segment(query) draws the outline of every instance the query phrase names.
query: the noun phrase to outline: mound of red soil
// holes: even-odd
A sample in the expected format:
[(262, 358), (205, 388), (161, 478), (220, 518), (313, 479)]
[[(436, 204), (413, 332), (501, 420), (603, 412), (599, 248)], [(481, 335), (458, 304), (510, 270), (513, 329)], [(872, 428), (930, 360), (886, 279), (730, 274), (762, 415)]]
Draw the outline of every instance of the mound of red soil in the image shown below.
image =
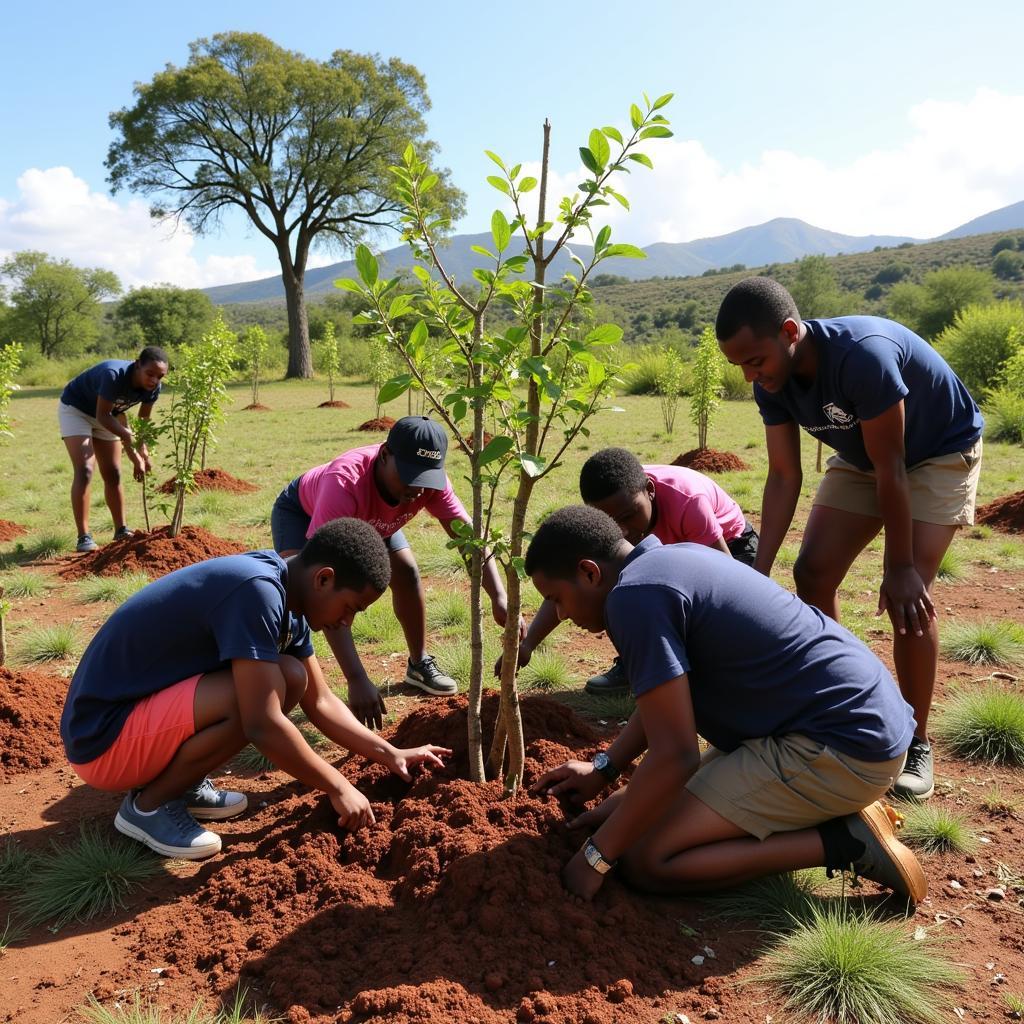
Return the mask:
[(386, 416), (371, 419), (359, 425), (357, 429), (361, 431), (388, 431), (396, 422), (393, 418)]
[[(483, 431), (483, 442), (484, 448), (493, 439), (493, 435), (486, 431)], [(471, 450), (473, 447), (473, 436), (471, 433), (464, 436), (464, 440)]]
[[(592, 903), (582, 904), (564, 893), (558, 872), (584, 838), (566, 829), (558, 804), (520, 792), (506, 799), (498, 782), (476, 785), (457, 777), (466, 773), (466, 701), (455, 697), (415, 711), (389, 737), (399, 747), (434, 741), (457, 751), (447, 768), (404, 783), (381, 767), (347, 758), (340, 767), (371, 801), (377, 824), (354, 834), (339, 833), (329, 803), (315, 795), (294, 796), (267, 808), (246, 838), (231, 846), (202, 891), (145, 916), (134, 941), (140, 960), (159, 950), (160, 962), (223, 995), (239, 983), (273, 1003), (289, 1022), (403, 1024), (428, 1020), (488, 1024), (543, 1021), (588, 1024), (648, 1024), (672, 1008), (698, 1018), (718, 1003), (718, 975), (750, 944), (750, 936), (714, 936), (715, 961), (698, 968), (677, 923), (686, 903), (639, 897), (612, 875)], [(527, 748), (526, 783), (570, 756), (590, 757), (599, 738), (564, 706), (542, 696), (522, 699)], [(691, 991), (667, 1005), (661, 993), (683, 987)], [(494, 698), (485, 707), (485, 721), (495, 714)]]
[(11, 541), (27, 533), (28, 532), (26, 528), (12, 521), (0, 519), (0, 543)]
[(749, 465), (738, 456), (732, 453), (707, 448), (703, 449), (693, 449), (682, 454), (673, 461), (672, 465), (687, 467), (702, 472), (725, 472), (750, 469)]
[(65, 758), (59, 732), (59, 722), (69, 683), (66, 679), (39, 671), (22, 669), (16, 672), (0, 667), (0, 782), (6, 782), (11, 776), (43, 768)]
[[(216, 490), (234, 493), (252, 493), (259, 489), (256, 485), (238, 478), (220, 469), (208, 468), (195, 472), (193, 490)], [(159, 493), (170, 494), (174, 492), (174, 479), (170, 478), (158, 487)]]
[(78, 579), (88, 575), (118, 575), (124, 572), (144, 572), (154, 579), (177, 569), (211, 558), (240, 553), (247, 550), (246, 546), (216, 536), (201, 527), (184, 526), (177, 537), (172, 538), (168, 526), (148, 532), (137, 531), (132, 536), (111, 542), (91, 553), (74, 559), (59, 573), (67, 579)]
[(992, 501), (978, 508), (976, 512), (976, 521), (1004, 531), (1016, 533), (1024, 533), (1024, 491), (1018, 491)]
[(271, 411), (270, 408), (260, 403), (251, 403), (243, 408), (243, 411)]
[(351, 408), (349, 404), (340, 400), (335, 400), (333, 401), (326, 401), (319, 404), (317, 408), (331, 408), (344, 409)]

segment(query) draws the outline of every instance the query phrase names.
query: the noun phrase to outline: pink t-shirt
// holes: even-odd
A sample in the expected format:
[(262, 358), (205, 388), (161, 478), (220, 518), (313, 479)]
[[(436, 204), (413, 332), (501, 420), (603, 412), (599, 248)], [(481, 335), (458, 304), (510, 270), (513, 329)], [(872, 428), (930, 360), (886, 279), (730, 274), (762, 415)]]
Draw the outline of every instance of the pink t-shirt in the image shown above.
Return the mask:
[(301, 478), (299, 486), (299, 499), (304, 511), (312, 518), (306, 537), (310, 537), (322, 525), (339, 517), (352, 517), (365, 521), (375, 528), (384, 539), (390, 538), (423, 508), (442, 523), (457, 519), (470, 521), (465, 509), (455, 494), (447, 477), (445, 490), (427, 489), (416, 501), (391, 506), (381, 495), (374, 480), (373, 468), (381, 443), (347, 451), (329, 463), (308, 470)]
[(728, 541), (741, 535), (745, 528), (745, 516), (737, 503), (710, 478), (696, 471), (685, 467), (658, 465), (644, 465), (645, 474), (654, 482), (656, 519), (652, 533), (665, 544), (685, 542), (714, 545), (721, 537)]

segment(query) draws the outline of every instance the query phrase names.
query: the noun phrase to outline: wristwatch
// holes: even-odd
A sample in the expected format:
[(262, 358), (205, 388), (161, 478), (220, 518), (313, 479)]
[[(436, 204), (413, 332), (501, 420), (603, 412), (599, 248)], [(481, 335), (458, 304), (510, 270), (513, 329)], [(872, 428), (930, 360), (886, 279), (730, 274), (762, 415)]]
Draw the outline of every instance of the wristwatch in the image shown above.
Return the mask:
[(583, 847), (583, 854), (589, 866), (600, 874), (604, 875), (615, 866), (615, 862), (610, 862), (604, 858), (593, 842), (593, 838), (588, 838)]
[(592, 758), (592, 763), (594, 770), (600, 773), (608, 783), (614, 783), (620, 776), (620, 770), (613, 765), (606, 751), (600, 751)]

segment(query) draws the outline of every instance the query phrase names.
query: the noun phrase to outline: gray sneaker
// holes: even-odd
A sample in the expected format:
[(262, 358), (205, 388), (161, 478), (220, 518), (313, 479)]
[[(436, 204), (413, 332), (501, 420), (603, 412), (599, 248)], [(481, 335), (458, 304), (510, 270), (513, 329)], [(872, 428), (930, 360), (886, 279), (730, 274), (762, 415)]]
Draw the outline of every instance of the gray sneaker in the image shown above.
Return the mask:
[(223, 820), (240, 814), (247, 809), (247, 799), (246, 794), (236, 791), (218, 789), (207, 776), (198, 784), (185, 792), (182, 798), (189, 813), (197, 820)]
[(194, 860), (204, 859), (221, 852), (221, 840), (219, 836), (202, 828), (187, 810), (184, 802), (180, 799), (167, 802), (152, 813), (141, 813), (135, 806), (135, 791), (126, 795), (115, 818), (115, 826), (118, 831), (140, 842), (163, 856)]
[(97, 550), (98, 545), (89, 532), (79, 536), (76, 547), (76, 552), (81, 553), (87, 553)]
[(134, 535), (135, 531), (126, 526), (122, 526), (115, 531), (113, 539), (118, 540), (129, 538)]
[(405, 683), (418, 688), (428, 694), (436, 696), (450, 696), (458, 693), (458, 686), (456, 681), (442, 672), (437, 665), (433, 656), (427, 655), (420, 661), (414, 664), (410, 659), (408, 663)]
[(618, 656), (605, 672), (594, 675), (587, 680), (584, 689), (586, 693), (593, 695), (616, 695), (628, 693), (630, 689), (629, 680)]
[(921, 801), (930, 798), (934, 792), (933, 761), (932, 749), (927, 741), (915, 737), (910, 744), (903, 770), (892, 785), (892, 792), (897, 798)]
[(920, 864), (912, 851), (897, 840), (894, 825), (901, 820), (895, 811), (877, 801), (856, 814), (846, 816), (843, 821), (850, 835), (864, 845), (864, 852), (850, 865), (855, 875), (880, 883), (915, 906), (927, 896), (927, 882)]

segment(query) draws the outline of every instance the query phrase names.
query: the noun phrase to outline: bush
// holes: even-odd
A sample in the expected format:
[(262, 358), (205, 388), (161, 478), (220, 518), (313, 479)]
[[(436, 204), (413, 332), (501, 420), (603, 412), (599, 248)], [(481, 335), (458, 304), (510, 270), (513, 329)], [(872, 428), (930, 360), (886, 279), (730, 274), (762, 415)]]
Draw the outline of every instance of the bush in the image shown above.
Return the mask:
[(635, 354), (631, 360), (632, 369), (628, 371), (625, 377), (625, 392), (630, 395), (657, 394), (657, 380), (665, 371), (667, 360), (665, 350), (646, 347)]
[(891, 261), (883, 266), (874, 276), (871, 280), (876, 284), (882, 285), (889, 284), (893, 284), (902, 280), (911, 274), (911, 269), (908, 263), (898, 261)]
[(991, 249), (991, 255), (995, 258), (1000, 252), (1007, 251), (1012, 251), (1016, 249), (1017, 245), (1016, 241), (1013, 236), (1005, 235), (996, 240)]
[(985, 305), (971, 305), (958, 312), (952, 325), (942, 331), (935, 342), (935, 346), (972, 393), (978, 396), (997, 384), (1004, 364), (1016, 352), (1024, 338), (1024, 305), (1015, 301), (1001, 301)]
[(992, 271), (997, 278), (1010, 281), (1019, 280), (1024, 273), (1024, 253), (1005, 250), (999, 253), (992, 261)]
[(741, 368), (732, 364), (726, 364), (722, 373), (721, 397), (727, 401), (749, 400), (753, 398), (752, 385), (746, 381)]
[(900, 807), (904, 817), (903, 826), (900, 832), (900, 839), (907, 845), (928, 853), (958, 852), (971, 853), (977, 848), (978, 838), (965, 816), (951, 811), (937, 804), (910, 803)]
[(988, 437), (995, 440), (1024, 445), (1024, 395), (1006, 388), (997, 388), (989, 392), (985, 405), (986, 431)]
[(939, 720), (935, 733), (957, 754), (969, 760), (1014, 765), (1024, 765), (1024, 697), (991, 684), (982, 688), (962, 691), (950, 701)]
[(923, 278), (921, 285), (914, 285), (904, 281), (895, 285), (889, 293), (889, 314), (926, 338), (933, 339), (952, 323), (959, 312), (972, 305), (983, 305), (993, 302), (994, 279), (989, 272), (966, 266), (952, 266), (933, 271)]
[(953, 621), (945, 626), (940, 643), (940, 650), (944, 657), (974, 665), (1014, 665), (1021, 661), (1024, 651), (1024, 627), (1008, 622), (982, 622), (974, 623)]

